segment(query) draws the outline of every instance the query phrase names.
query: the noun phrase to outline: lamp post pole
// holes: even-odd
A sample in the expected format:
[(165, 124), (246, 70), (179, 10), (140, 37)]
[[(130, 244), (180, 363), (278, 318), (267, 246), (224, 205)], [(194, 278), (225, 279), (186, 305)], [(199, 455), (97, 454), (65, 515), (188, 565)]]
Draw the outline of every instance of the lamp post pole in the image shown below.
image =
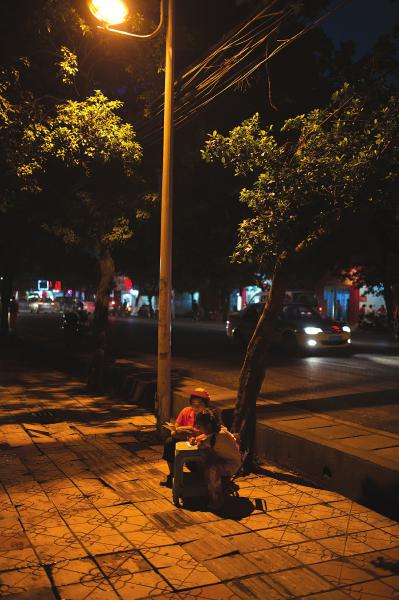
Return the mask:
[(157, 36), (162, 29), (164, 21), (164, 4), (168, 3), (165, 60), (164, 120), (163, 139), (162, 199), (161, 204), (160, 261), (159, 296), (157, 373), (157, 408), (158, 424), (170, 418), (171, 402), (171, 318), (172, 284), (172, 194), (173, 172), (173, 115), (174, 93), (174, 44), (175, 22), (175, 0), (160, 0), (160, 18), (158, 26), (151, 33), (143, 35), (126, 32), (109, 26), (125, 21), (128, 11), (123, 0), (88, 0), (89, 8), (93, 15), (103, 23), (100, 28), (112, 33), (133, 38), (150, 40)]
[(175, 24), (175, 0), (168, 0), (165, 63), (164, 120), (163, 139), (162, 197), (161, 204), (160, 259), (159, 296), (158, 337), (157, 376), (157, 410), (159, 423), (169, 419), (171, 407), (171, 321), (172, 313), (171, 309), (172, 301), (172, 216), (173, 204), (172, 200), (173, 178), (173, 116), (174, 94), (174, 46)]

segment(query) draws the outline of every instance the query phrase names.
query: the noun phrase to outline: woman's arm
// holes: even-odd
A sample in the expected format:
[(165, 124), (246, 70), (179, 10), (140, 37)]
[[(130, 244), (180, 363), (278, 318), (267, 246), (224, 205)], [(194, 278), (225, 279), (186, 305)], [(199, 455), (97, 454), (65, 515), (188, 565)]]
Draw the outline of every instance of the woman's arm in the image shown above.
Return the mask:
[(199, 434), (195, 439), (197, 444), (199, 448), (206, 448), (210, 447), (210, 435), (206, 434)]

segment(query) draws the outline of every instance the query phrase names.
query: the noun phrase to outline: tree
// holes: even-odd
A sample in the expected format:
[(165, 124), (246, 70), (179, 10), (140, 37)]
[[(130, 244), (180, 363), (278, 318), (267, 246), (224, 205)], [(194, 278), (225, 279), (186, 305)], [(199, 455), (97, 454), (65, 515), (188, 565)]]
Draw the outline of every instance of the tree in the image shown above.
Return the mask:
[(113, 248), (129, 239), (132, 234), (131, 226), (141, 198), (133, 188), (137, 165), (141, 161), (142, 152), (140, 144), (136, 141), (134, 129), (131, 125), (122, 121), (117, 112), (122, 106), (122, 102), (109, 100), (98, 90), (94, 95), (81, 102), (71, 100), (55, 107), (54, 114), (44, 119), (40, 124), (33, 122), (25, 129), (23, 141), (28, 159), (18, 166), (18, 174), (25, 183), (26, 190), (36, 195), (45, 228), (61, 238), (65, 244), (77, 245), (96, 258), (99, 266), (100, 280), (97, 291), (93, 328), (98, 346), (103, 346), (108, 312), (109, 295), (113, 287), (115, 270)]
[(239, 238), (234, 257), (238, 261), (252, 260), (273, 274), (273, 282), (269, 297), (248, 347), (241, 372), (233, 428), (241, 433), (244, 446), (253, 448), (256, 401), (266, 370), (273, 324), (281, 309), (285, 291), (293, 275), (304, 270), (313, 257), (318, 257), (321, 249), (333, 235), (345, 230), (345, 223), (355, 215), (370, 214), (388, 202), (397, 210), (397, 199), (393, 191), (398, 178), (398, 152), (399, 104), (398, 95), (380, 86), (358, 91), (347, 85), (334, 94), (328, 106), (287, 120), (275, 136), (271, 126), (262, 129), (258, 114), (248, 119), (225, 136), (215, 132), (209, 136), (202, 154), (206, 162), (219, 161), (225, 166), (233, 168), (235, 175), (248, 177), (250, 185), (241, 190), (240, 199), (250, 210), (251, 216), (243, 220), (239, 227)]

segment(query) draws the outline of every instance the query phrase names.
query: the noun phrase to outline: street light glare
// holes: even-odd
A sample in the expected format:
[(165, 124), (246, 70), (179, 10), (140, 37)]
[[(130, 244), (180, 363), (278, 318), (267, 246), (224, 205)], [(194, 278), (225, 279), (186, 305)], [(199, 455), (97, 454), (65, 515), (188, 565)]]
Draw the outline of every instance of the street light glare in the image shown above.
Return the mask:
[(125, 21), (129, 11), (123, 0), (89, 0), (89, 8), (93, 15), (100, 21), (108, 25), (114, 25), (119, 24)]

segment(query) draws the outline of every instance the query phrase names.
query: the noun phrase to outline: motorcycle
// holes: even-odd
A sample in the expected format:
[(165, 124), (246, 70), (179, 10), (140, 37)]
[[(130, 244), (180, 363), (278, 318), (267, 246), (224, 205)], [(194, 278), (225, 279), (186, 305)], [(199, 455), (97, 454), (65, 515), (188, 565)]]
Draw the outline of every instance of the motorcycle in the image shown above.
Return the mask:
[(360, 319), (359, 324), (359, 329), (366, 330), (371, 330), (378, 331), (386, 329), (387, 325), (387, 320), (385, 315), (373, 314), (366, 314)]

